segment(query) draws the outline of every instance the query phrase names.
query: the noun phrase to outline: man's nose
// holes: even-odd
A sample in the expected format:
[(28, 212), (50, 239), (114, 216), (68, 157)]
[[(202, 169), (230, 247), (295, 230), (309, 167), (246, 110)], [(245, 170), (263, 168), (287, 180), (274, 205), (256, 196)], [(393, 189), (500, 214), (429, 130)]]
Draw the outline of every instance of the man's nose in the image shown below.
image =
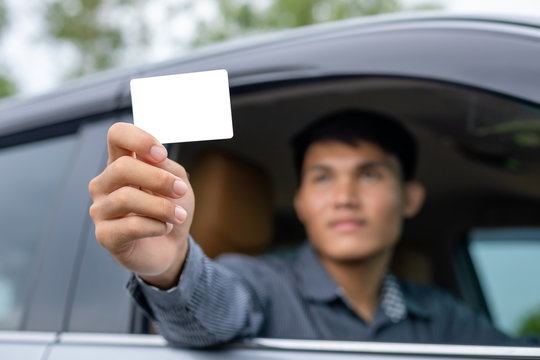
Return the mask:
[(334, 202), (336, 207), (358, 207), (360, 204), (360, 190), (355, 182), (351, 179), (344, 179), (337, 182), (335, 189), (334, 196)]

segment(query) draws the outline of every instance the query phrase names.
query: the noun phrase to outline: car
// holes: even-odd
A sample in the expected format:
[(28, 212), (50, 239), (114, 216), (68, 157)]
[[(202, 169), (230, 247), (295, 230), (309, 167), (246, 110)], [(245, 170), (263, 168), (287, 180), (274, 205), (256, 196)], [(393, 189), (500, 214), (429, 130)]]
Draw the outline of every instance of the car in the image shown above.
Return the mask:
[[(129, 83), (134, 78), (219, 69), (228, 70), (235, 138), (227, 140), (175, 144), (168, 146), (169, 156), (184, 165), (191, 175), (197, 197), (207, 195), (205, 180), (215, 180), (229, 169), (240, 169), (243, 179), (251, 183), (255, 194), (231, 213), (240, 228), (244, 215), (255, 217), (251, 241), (230, 241), (225, 249), (202, 244), (212, 256), (232, 250), (250, 253), (274, 252), (286, 257), (306, 236), (293, 212), (292, 201), (296, 183), (289, 147), (290, 136), (309, 122), (329, 112), (349, 108), (371, 109), (395, 116), (417, 136), (420, 146), (419, 179), (426, 185), (428, 196), (424, 210), (413, 220), (408, 221), (392, 267), (394, 272), (405, 278), (443, 287), (489, 318), (501, 329), (514, 335), (538, 329), (540, 307), (539, 266), (540, 245), (540, 19), (496, 16), (432, 14), (410, 14), (367, 17), (272, 33), (201, 48), (175, 60), (131, 69), (115, 70), (73, 82), (57, 90), (33, 98), (9, 99), (0, 103), (0, 225), (0, 357), (12, 359), (123, 358), (265, 359), (370, 358), (400, 359), (471, 358), (540, 358), (540, 348), (350, 342), (271, 339), (258, 339), (210, 350), (178, 349), (168, 347), (153, 325), (130, 299), (124, 287), (130, 275), (99, 246), (89, 214), (88, 182), (107, 165), (107, 129), (115, 122), (133, 122)], [(204, 243), (205, 231), (235, 233), (206, 222), (194, 237)], [(215, 194), (197, 203), (197, 212), (220, 207)]]

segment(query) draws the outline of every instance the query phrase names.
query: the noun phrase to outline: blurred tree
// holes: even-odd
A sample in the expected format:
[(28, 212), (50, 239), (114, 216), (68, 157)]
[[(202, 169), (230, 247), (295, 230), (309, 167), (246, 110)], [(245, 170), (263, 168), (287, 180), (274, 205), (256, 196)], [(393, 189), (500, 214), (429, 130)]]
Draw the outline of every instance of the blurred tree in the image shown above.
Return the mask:
[(7, 25), (8, 24), (7, 9), (4, 0), (0, 0), (0, 36), (2, 35), (3, 31)]
[(518, 332), (521, 335), (533, 335), (540, 338), (540, 311), (536, 311), (526, 316), (519, 329)]
[[(15, 84), (13, 80), (7, 75), (7, 72), (2, 65), (0, 68), (0, 98), (7, 97), (15, 94), (17, 89)], [(0, 39), (2, 36), (4, 31), (8, 24), (8, 14), (6, 5), (4, 0), (0, 0)]]
[[(406, 9), (398, 0), (304, 0), (300, 1), (282, 0), (273, 0), (265, 7), (257, 6), (253, 1), (245, 0), (221, 0), (219, 4), (219, 11), (216, 18), (198, 22), (196, 36), (192, 44), (197, 46), (223, 40), (241, 35), (275, 29), (289, 28), (359, 16), (401, 11)], [(427, 10), (440, 9), (441, 5), (434, 3), (424, 3), (407, 10)]]
[[(58, 44), (67, 44), (75, 56), (74, 65), (65, 72), (65, 77), (75, 77), (127, 63), (137, 63), (147, 58), (147, 50), (154, 41), (185, 48), (187, 43), (201, 45), (251, 33), (299, 26), (356, 16), (399, 11), (405, 9), (399, 0), (218, 0), (156, 0), (152, 2), (141, 0), (52, 0), (42, 1), (34, 0), (38, 25), (42, 19), (44, 30), (38, 30), (41, 38), (52, 44), (51, 49), (58, 56), (66, 56), (65, 47), (59, 49)], [(12, 94), (16, 87), (7, 74), (9, 64), (3, 64), (0, 56), (0, 96)], [(0, 0), (0, 37), (8, 21), (7, 0)], [(184, 35), (190, 32), (191, 24), (204, 17), (198, 22), (193, 36), (188, 38)], [(155, 10), (166, 14), (156, 26)], [(436, 4), (423, 4), (418, 8), (427, 9), (441, 8)], [(205, 15), (212, 14), (212, 6), (217, 10), (212, 18)]]
[(6, 75), (4, 75), (0, 74), (0, 98), (8, 97), (14, 95), (17, 91), (17, 87), (14, 81)]
[(125, 18), (121, 18), (123, 14), (128, 13), (132, 17), (129, 22), (129, 40), (132, 46), (145, 46), (148, 42), (148, 26), (142, 19), (142, 13), (144, 9), (144, 0), (52, 0), (45, 3), (45, 18), (48, 35), (55, 41), (67, 42), (75, 47), (79, 58), (75, 67), (68, 72), (69, 78), (109, 68), (118, 65), (122, 51), (127, 47), (126, 35)]
[(242, 1), (232, 0), (223, 0), (218, 3), (219, 10), (216, 18), (206, 21), (202, 20), (198, 22), (195, 38), (192, 41), (192, 45), (197, 46), (220, 41), (234, 37), (240, 34), (244, 34), (262, 29), (264, 24), (261, 14), (254, 9), (253, 5)]

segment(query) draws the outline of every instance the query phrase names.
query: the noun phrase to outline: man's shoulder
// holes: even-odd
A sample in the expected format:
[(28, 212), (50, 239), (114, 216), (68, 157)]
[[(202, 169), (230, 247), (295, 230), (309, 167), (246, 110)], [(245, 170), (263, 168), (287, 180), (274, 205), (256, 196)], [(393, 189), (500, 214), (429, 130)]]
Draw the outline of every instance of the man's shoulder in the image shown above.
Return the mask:
[(418, 299), (430, 298), (434, 296), (437, 297), (452, 297), (451, 293), (447, 290), (440, 287), (440, 286), (429, 284), (422, 284), (409, 281), (401, 279), (398, 279), (398, 282), (404, 293), (404, 294), (412, 296)]
[(408, 306), (411, 306), (423, 310), (432, 314), (436, 314), (442, 311), (447, 311), (456, 308), (460, 308), (464, 305), (451, 292), (438, 286), (434, 285), (419, 284), (400, 279), (398, 281)]
[(528, 339), (518, 339), (512, 338), (495, 328), (485, 315), (474, 310), (450, 292), (437, 286), (429, 285), (420, 285), (400, 280), (400, 285), (408, 303), (421, 311), (428, 316), (432, 323), (432, 331), (438, 332), (440, 336), (437, 339), (442, 342), (447, 343), (497, 345), (527, 346), (536, 344), (536, 340)]
[(448, 290), (435, 285), (424, 285), (400, 280), (400, 286), (402, 290), (409, 310), (416, 310), (418, 313), (427, 315), (431, 320), (446, 323), (449, 321), (455, 321), (468, 323), (476, 319), (483, 322), (487, 320), (484, 315), (475, 311), (462, 300)]

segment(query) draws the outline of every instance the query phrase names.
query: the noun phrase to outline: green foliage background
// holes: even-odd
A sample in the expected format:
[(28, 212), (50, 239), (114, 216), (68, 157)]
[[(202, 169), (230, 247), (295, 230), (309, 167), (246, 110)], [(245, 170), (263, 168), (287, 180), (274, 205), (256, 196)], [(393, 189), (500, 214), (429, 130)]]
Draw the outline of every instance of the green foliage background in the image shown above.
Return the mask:
[[(125, 35), (120, 26), (112, 21), (104, 21), (107, 17), (107, 13), (112, 11), (121, 12), (126, 8), (141, 7), (143, 0), (55, 0), (47, 2), (44, 11), (48, 35), (52, 39), (72, 44), (77, 50), (80, 60), (73, 68), (68, 70), (67, 77), (75, 77), (116, 66), (118, 61), (117, 56), (120, 51), (126, 47)], [(144, 44), (148, 43), (148, 28), (144, 22), (132, 19), (130, 34), (139, 36), (137, 43)]]
[(518, 331), (518, 334), (523, 335), (531, 335), (540, 338), (540, 310), (530, 313), (526, 317), (523, 321)]
[(353, 17), (371, 15), (409, 10), (432, 10), (441, 8), (440, 4), (427, 2), (408, 10), (397, 0), (303, 0), (299, 1), (285, 0), (272, 0), (268, 6), (262, 8), (257, 6), (256, 2), (247, 0), (223, 0), (218, 2), (219, 6), (219, 12), (217, 16), (209, 21), (199, 21), (197, 29), (197, 34), (192, 43), (196, 46), (224, 40), (230, 38), (251, 33), (260, 32), (276, 29), (291, 28)]
[[(77, 58), (73, 67), (65, 70), (64, 78), (72, 78), (114, 67), (126, 60), (126, 54), (137, 52), (141, 54), (148, 50), (151, 39), (152, 28), (157, 24), (150, 23), (145, 14), (150, 2), (142, 0), (48, 0), (37, 2), (38, 16), (43, 21), (44, 27), (41, 39), (53, 48), (59, 45), (66, 45), (75, 50)], [(441, 7), (436, 3), (425, 3), (412, 9), (406, 9), (399, 0), (216, 0), (205, 0), (216, 7), (215, 16), (202, 18), (192, 10), (204, 0), (153, 0), (153, 6), (157, 2), (170, 14), (168, 22), (156, 25), (167, 28), (174, 25), (175, 14), (192, 14), (190, 21), (196, 22), (196, 30), (193, 37), (184, 46), (199, 46), (243, 35), (306, 25), (351, 17), (409, 10), (436, 9)], [(8, 64), (3, 64), (0, 56), (0, 98), (16, 94), (17, 87), (9, 72)], [(6, 5), (6, 0), (0, 0), (0, 39), (9, 22), (9, 9)]]
[[(10, 96), (16, 93), (17, 89), (13, 80), (9, 77), (8, 72), (5, 68), (2, 58), (0, 56), (0, 98)], [(9, 23), (7, 8), (4, 0), (0, 0), (0, 39), (2, 38), (5, 29)]]

